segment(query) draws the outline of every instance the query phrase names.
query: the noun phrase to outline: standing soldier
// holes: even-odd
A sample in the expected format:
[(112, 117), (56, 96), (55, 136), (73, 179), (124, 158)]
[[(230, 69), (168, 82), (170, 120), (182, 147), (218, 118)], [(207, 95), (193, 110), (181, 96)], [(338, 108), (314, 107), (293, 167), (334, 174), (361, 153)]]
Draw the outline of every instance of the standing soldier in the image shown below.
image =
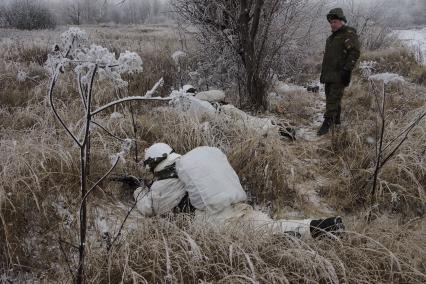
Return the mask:
[(328, 133), (331, 126), (340, 124), (341, 102), (345, 87), (349, 86), (352, 71), (360, 55), (360, 46), (357, 33), (355, 29), (346, 25), (347, 21), (341, 8), (334, 8), (327, 15), (327, 20), (329, 21), (332, 33), (327, 39), (322, 65), (322, 70), (320, 80), (321, 83), (325, 84), (326, 104), (326, 109), (323, 123), (317, 134), (320, 136)]

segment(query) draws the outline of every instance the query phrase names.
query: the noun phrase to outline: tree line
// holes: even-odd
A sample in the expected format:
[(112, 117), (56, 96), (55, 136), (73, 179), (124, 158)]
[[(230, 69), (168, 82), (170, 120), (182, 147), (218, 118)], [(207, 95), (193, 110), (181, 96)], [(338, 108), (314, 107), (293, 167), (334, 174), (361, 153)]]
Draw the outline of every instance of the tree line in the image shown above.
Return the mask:
[(63, 0), (59, 1), (47, 0), (7, 0), (0, 2), (0, 26), (31, 30), (34, 29), (43, 29), (54, 28), (57, 24), (62, 25), (100, 24), (105, 23), (130, 24), (161, 23), (166, 22), (170, 17), (164, 14), (168, 10), (167, 1), (155, 0), (128, 0), (124, 1), (116, 0)]

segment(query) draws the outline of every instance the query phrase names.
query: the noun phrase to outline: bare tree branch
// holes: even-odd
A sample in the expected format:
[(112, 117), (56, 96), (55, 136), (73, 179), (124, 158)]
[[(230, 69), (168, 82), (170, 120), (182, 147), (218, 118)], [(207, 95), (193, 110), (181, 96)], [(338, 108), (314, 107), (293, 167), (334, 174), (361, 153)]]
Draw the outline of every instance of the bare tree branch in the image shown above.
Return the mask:
[(89, 195), (98, 185), (100, 183), (114, 170), (120, 160), (120, 156), (117, 156), (113, 164), (109, 170), (89, 189), (83, 197), (80, 203), (79, 212), (80, 218), (83, 205)]
[(53, 102), (53, 93), (56, 82), (59, 76), (59, 72), (60, 66), (58, 66), (53, 75), (48, 93), (50, 104), (55, 116), (58, 120), (65, 130), (78, 146), (80, 147), (82, 146), (78, 139), (77, 138), (70, 130), (66, 124), (65, 124), (60, 115), (59, 115)]
[(93, 89), (94, 78), (98, 69), (98, 65), (95, 65), (92, 71), (92, 72), (89, 85), (87, 90), (86, 107), (86, 125), (84, 137), (81, 145), (85, 145), (87, 142), (89, 135), (90, 128), (91, 112), (92, 95)]
[(160, 101), (167, 102), (171, 100), (173, 98), (167, 97), (155, 97), (149, 98), (142, 96), (132, 96), (130, 97), (126, 97), (119, 100), (114, 101), (107, 104), (101, 107), (100, 107), (91, 113), (91, 116), (93, 116), (111, 107), (124, 102), (133, 101)]
[(82, 102), (85, 109), (87, 110), (87, 107), (85, 93), (83, 90), (83, 88), (81, 80), (81, 73), (79, 73), (78, 76), (77, 81), (77, 85), (80, 97), (81, 97)]
[(131, 213), (134, 209), (136, 207), (138, 200), (139, 202), (139, 197), (142, 192), (144, 192), (144, 194), (141, 198), (144, 198), (148, 193), (148, 191), (145, 192), (143, 190), (139, 192), (135, 199), (135, 201), (131, 208), (128, 211), (122, 223), (121, 224), (119, 229), (115, 237), (114, 237), (107, 250), (110, 251), (114, 244), (120, 236), (126, 222)]
[(95, 121), (91, 120), (91, 123), (94, 124), (100, 128), (109, 135), (114, 138), (122, 142), (125, 140), (113, 134), (103, 126)]

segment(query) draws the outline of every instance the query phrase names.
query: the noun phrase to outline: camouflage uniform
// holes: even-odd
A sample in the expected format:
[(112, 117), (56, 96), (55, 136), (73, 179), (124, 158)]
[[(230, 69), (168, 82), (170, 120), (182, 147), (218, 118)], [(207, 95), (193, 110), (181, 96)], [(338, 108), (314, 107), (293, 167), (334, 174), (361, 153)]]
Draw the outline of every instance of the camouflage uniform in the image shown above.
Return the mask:
[[(329, 119), (340, 124), (341, 101), (345, 87), (349, 85), (351, 77), (351, 73), (360, 55), (360, 45), (357, 33), (354, 28), (344, 25), (343, 27), (333, 33), (327, 38), (324, 57), (323, 58), (320, 82), (325, 84), (326, 102), (326, 111), (323, 118)], [(331, 10), (327, 16), (328, 20), (336, 18), (347, 22), (342, 10), (343, 9), (337, 8)]]

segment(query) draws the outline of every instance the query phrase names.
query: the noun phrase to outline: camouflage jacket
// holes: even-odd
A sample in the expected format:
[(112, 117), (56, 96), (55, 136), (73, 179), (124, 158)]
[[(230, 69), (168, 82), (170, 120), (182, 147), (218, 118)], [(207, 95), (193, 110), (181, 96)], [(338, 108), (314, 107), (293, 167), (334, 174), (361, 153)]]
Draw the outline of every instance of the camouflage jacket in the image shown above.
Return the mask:
[(327, 39), (322, 65), (322, 69), (320, 81), (322, 83), (343, 83), (342, 77), (342, 73), (346, 71), (348, 72), (352, 71), (360, 55), (360, 45), (357, 33), (354, 28), (347, 26), (343, 26), (342, 28), (332, 33)]

